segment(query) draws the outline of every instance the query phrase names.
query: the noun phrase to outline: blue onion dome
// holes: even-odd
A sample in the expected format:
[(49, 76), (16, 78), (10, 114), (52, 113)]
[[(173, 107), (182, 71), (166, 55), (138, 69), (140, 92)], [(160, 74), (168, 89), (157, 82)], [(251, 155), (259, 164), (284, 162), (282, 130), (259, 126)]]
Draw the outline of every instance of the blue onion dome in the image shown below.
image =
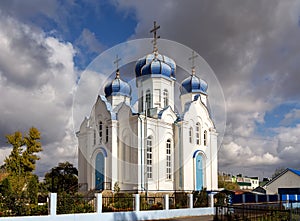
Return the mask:
[(131, 97), (131, 88), (129, 84), (121, 79), (120, 78), (119, 70), (117, 70), (115, 79), (110, 83), (108, 83), (105, 87), (104, 92), (105, 90), (105, 96), (108, 97), (112, 95), (121, 95), (129, 97)]
[(207, 94), (208, 85), (207, 82), (199, 78), (194, 74), (194, 69), (192, 72), (192, 75), (187, 78), (186, 79), (182, 81), (180, 89), (182, 96), (183, 94), (192, 93), (202, 93)]
[(170, 58), (164, 55), (158, 54), (157, 52), (153, 52), (153, 53), (147, 55), (137, 61), (135, 68), (136, 77), (138, 77), (148, 75), (161, 75), (175, 79), (176, 63)]

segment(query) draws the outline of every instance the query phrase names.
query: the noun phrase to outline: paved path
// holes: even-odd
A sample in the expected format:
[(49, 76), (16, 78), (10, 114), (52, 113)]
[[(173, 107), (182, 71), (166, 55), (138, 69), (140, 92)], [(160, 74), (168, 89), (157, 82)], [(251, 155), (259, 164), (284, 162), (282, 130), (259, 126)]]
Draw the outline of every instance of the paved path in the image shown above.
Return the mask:
[(162, 219), (162, 221), (213, 221), (213, 216), (208, 216), (209, 215), (205, 216), (201, 216), (185, 217), (180, 217), (168, 219)]

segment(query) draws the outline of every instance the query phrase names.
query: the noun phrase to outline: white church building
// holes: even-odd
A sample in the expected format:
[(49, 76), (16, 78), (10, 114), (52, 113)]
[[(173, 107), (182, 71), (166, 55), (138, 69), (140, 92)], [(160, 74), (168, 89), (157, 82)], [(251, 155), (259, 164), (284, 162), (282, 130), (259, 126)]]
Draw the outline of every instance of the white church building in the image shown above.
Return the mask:
[(154, 26), (154, 51), (140, 59), (135, 64), (135, 73), (138, 102), (138, 107), (135, 112), (131, 102), (131, 86), (121, 78), (121, 74), (118, 69), (114, 79), (105, 86), (104, 95), (98, 96), (89, 116), (84, 119), (77, 134), (78, 140), (78, 160), (79, 184), (85, 184), (87, 190), (101, 190), (113, 187), (117, 182), (121, 190), (129, 190), (141, 192), (146, 191), (171, 191), (180, 190), (187, 191), (200, 190), (205, 187), (208, 191), (218, 190), (217, 163), (217, 133), (208, 108), (208, 96), (207, 92), (208, 86), (205, 81), (196, 76), (195, 70), (193, 66), (190, 76), (181, 82), (180, 93), (181, 110), (175, 111), (174, 104), (176, 64), (174, 60), (158, 53), (156, 45), (156, 26)]

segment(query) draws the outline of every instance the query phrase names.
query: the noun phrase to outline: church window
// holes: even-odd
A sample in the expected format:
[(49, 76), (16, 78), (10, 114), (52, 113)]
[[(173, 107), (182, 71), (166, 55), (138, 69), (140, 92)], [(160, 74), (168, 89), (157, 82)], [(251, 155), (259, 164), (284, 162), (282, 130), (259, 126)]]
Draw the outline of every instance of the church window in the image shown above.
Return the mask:
[(171, 140), (168, 139), (166, 143), (166, 178), (169, 180), (171, 180), (172, 176), (171, 171)]
[(205, 129), (204, 134), (204, 140), (203, 138), (204, 146), (208, 145), (207, 144), (207, 131)]
[(152, 178), (152, 137), (148, 137), (147, 140), (147, 178), (150, 179)]
[(142, 90), (140, 97), (141, 95), (140, 99), (140, 103), (139, 108), (140, 108), (140, 112), (143, 112), (144, 111), (143, 104), (144, 106), (144, 101), (143, 92)]
[(106, 137), (105, 142), (107, 143), (109, 139), (109, 128), (110, 127), (106, 126)]
[(155, 106), (156, 106), (160, 107), (161, 105), (161, 94), (160, 89), (154, 89), (154, 96), (156, 101), (155, 102)]
[(194, 128), (190, 127), (189, 132), (189, 142), (192, 143), (193, 141), (193, 129)]
[(101, 120), (99, 123), (99, 138), (101, 144), (102, 142), (103, 128), (103, 124)]
[(146, 109), (152, 108), (151, 102), (152, 104), (152, 99), (151, 95), (150, 90), (147, 90), (146, 93), (146, 105), (145, 109), (148, 110)]
[(93, 144), (96, 145), (96, 130), (94, 130), (93, 137)]
[(201, 132), (200, 127), (200, 123), (198, 123), (200, 122), (196, 123), (196, 144), (199, 145), (200, 145), (200, 134)]
[(166, 89), (163, 91), (163, 99), (164, 107), (167, 107), (169, 105), (168, 92)]

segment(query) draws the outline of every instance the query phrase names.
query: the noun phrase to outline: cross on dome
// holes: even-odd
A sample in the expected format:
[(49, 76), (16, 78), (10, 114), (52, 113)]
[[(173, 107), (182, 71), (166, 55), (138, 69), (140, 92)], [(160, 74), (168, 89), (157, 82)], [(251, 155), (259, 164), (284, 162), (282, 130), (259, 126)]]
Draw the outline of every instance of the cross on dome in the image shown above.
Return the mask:
[(157, 31), (160, 27), (160, 25), (157, 26), (156, 23), (156, 21), (154, 21), (154, 25), (152, 30), (150, 30), (150, 33), (153, 33), (153, 38), (152, 42), (153, 44), (153, 51), (157, 57), (158, 52), (157, 54), (158, 51), (157, 44), (157, 39), (161, 37), (159, 36), (157, 36)]
[(197, 56), (199, 55), (195, 55), (195, 51), (193, 49), (192, 54), (193, 55), (189, 58), (187, 59), (192, 60), (192, 68), (191, 66), (192, 70), (192, 75), (195, 75), (195, 58), (199, 57)]
[(117, 67), (116, 72), (116, 78), (119, 78), (120, 77), (119, 68), (119, 61), (121, 61), (121, 58), (118, 57), (118, 55), (116, 55), (116, 61), (115, 59), (114, 64), (116, 64), (116, 69)]

